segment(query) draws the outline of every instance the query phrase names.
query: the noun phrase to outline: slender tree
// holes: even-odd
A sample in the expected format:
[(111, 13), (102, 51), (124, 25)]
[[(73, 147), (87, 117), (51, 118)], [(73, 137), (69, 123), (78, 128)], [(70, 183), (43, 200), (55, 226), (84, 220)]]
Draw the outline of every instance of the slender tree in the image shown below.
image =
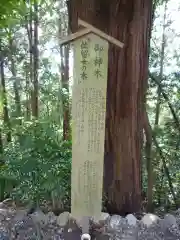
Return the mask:
[[(167, 16), (167, 1), (165, 1), (164, 8), (163, 26), (162, 40), (161, 44), (160, 59), (160, 64), (159, 62), (160, 68), (159, 76), (159, 80), (161, 83), (163, 79), (164, 65), (165, 51), (166, 41), (166, 37), (165, 33), (167, 26), (166, 20)], [(159, 86), (157, 86), (157, 102), (156, 107), (155, 122), (155, 126), (153, 127), (158, 127), (159, 121), (160, 110), (161, 102), (161, 91)]]
[(20, 119), (18, 119), (19, 124), (21, 124), (22, 123), (21, 116), (22, 118), (21, 103), (19, 91), (19, 87), (17, 81), (17, 73), (15, 63), (15, 47), (17, 47), (13, 45), (13, 39), (10, 35), (9, 42), (9, 47), (10, 53), (9, 57), (10, 59), (10, 69), (13, 77), (13, 81), (14, 95), (16, 96), (14, 96), (16, 107), (16, 117)]
[(6, 86), (5, 82), (4, 65), (4, 57), (2, 48), (1, 44), (1, 40), (0, 42), (0, 71), (1, 81), (1, 85), (3, 104), (3, 113), (4, 123), (8, 130), (7, 133), (7, 142), (11, 142), (11, 127), (9, 115), (8, 109), (7, 96)]
[[(146, 138), (146, 144), (145, 149), (147, 165), (148, 180), (147, 197), (148, 203), (147, 207), (147, 211), (152, 212), (153, 190), (154, 181), (153, 177), (153, 173), (152, 154), (152, 135), (150, 129), (151, 128), (147, 114), (148, 113), (145, 113), (144, 122), (144, 127)], [(164, 8), (163, 27), (162, 39), (160, 55), (160, 68), (159, 77), (161, 83), (163, 79), (163, 77), (164, 59), (166, 42), (165, 31), (167, 26), (166, 22), (167, 8), (167, 1), (165, 1)], [(157, 99), (155, 117), (154, 129), (158, 127), (159, 123), (160, 112), (161, 102), (161, 90), (160, 86), (157, 86)]]
[[(70, 117), (69, 90), (69, 56), (70, 48), (69, 44), (65, 46), (59, 46), (60, 52), (61, 64), (60, 68), (61, 76), (61, 85), (62, 89), (66, 92), (63, 95), (62, 108), (63, 106), (63, 138), (64, 140), (68, 140), (70, 136)], [(59, 16), (59, 26), (58, 31), (59, 41), (61, 38), (62, 34), (68, 35), (67, 34), (69, 33), (68, 20), (64, 15), (62, 19), (62, 14), (60, 11)], [(59, 9), (63, 8), (62, 7), (62, 2), (59, 2)], [(67, 29), (66, 30), (63, 34), (63, 28)]]
[[(33, 98), (33, 77), (33, 48), (33, 18), (32, 3), (29, 1), (27, 5), (28, 6), (27, 9), (29, 9), (29, 13), (28, 10), (25, 16), (25, 27), (27, 32), (29, 47), (29, 66), (27, 61), (24, 67), (25, 67), (26, 79), (26, 99), (27, 97), (26, 113), (27, 119), (30, 119), (31, 115), (30, 109), (30, 105), (31, 105), (31, 109), (33, 112), (33, 107), (34, 103)], [(29, 67), (29, 72), (28, 70)]]
[(37, 0), (34, 0), (34, 43), (33, 47), (34, 63), (34, 75), (33, 88), (34, 86), (33, 93), (33, 100), (32, 115), (37, 118), (38, 118), (38, 75), (39, 61), (38, 44), (38, 4)]

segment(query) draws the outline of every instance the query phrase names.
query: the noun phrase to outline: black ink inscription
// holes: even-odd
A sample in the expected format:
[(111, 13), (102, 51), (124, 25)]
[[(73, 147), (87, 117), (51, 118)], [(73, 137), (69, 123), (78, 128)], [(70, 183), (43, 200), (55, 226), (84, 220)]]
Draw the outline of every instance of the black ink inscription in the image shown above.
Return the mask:
[(81, 51), (81, 55), (83, 59), (83, 60), (87, 58), (88, 56), (88, 49), (84, 49), (86, 50), (82, 49)]
[(86, 66), (88, 62), (86, 59), (84, 59), (81, 61), (82, 65), (85, 65)]
[(87, 79), (87, 73), (86, 73), (88, 61), (87, 60), (89, 54), (88, 47), (88, 41), (86, 40), (82, 40), (81, 45), (81, 58), (82, 56), (81, 64), (81, 70), (82, 72), (80, 74), (80, 79), (79, 83), (80, 83), (85, 80)]
[(86, 80), (87, 78), (87, 73), (83, 71), (80, 75), (82, 80)]
[(94, 50), (96, 51), (94, 52), (101, 52), (105, 49), (103, 47), (98, 44), (95, 44)]
[(95, 44), (94, 51), (95, 49), (96, 58), (95, 56), (94, 63), (95, 69), (94, 74), (97, 79), (100, 79), (102, 76), (102, 72), (101, 74), (100, 68), (103, 63), (102, 52), (104, 49), (103, 47), (98, 44)]
[(104, 127), (105, 119), (104, 121), (105, 115), (105, 103), (102, 102), (105, 101), (105, 100), (102, 94), (101, 90), (98, 90), (94, 88), (90, 88), (88, 94), (87, 99), (88, 97), (88, 110), (89, 114), (88, 119), (88, 152), (100, 153), (101, 151), (102, 146), (101, 139), (101, 134), (103, 130), (104, 132)]
[(82, 40), (81, 45), (81, 49), (88, 49), (88, 41), (86, 40)]
[(101, 76), (102, 77), (101, 71), (98, 69), (96, 69), (94, 73), (94, 74), (98, 80)]
[(97, 66), (100, 67), (103, 62), (103, 59), (101, 57), (97, 57), (97, 55), (94, 61), (94, 64), (97, 68)]

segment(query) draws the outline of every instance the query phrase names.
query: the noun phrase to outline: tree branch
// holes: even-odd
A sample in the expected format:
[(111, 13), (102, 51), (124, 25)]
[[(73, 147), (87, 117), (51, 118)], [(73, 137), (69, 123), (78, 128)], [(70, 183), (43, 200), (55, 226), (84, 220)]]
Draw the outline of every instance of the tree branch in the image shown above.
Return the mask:
[(167, 167), (165, 158), (161, 149), (159, 146), (159, 145), (156, 139), (155, 134), (152, 134), (153, 140), (157, 150), (158, 150), (160, 156), (162, 160), (163, 166), (168, 180), (170, 191), (173, 197), (174, 202), (176, 206), (177, 207), (178, 207), (177, 200), (174, 190), (172, 182), (169, 171), (168, 167)]
[(161, 84), (156, 77), (154, 77), (152, 73), (151, 74), (149, 70), (149, 75), (152, 80), (158, 85), (162, 95), (166, 101), (168, 105), (174, 119), (174, 121), (179, 132), (180, 135), (180, 122), (178, 116), (177, 116), (172, 104), (171, 103), (168, 96), (165, 92)]

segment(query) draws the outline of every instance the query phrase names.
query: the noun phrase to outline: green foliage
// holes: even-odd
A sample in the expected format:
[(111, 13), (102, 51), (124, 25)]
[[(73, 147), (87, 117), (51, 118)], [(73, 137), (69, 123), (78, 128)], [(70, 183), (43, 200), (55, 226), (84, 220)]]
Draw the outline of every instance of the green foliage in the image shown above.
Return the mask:
[(71, 153), (71, 143), (62, 141), (55, 127), (51, 126), (49, 122), (41, 122), (36, 121), (32, 122), (25, 122), (18, 130), (15, 134), (20, 135), (20, 142), (18, 139), (14, 142), (9, 144), (4, 150), (5, 169), (4, 167), (1, 174), (8, 178), (16, 179), (18, 185), (13, 190), (11, 194), (14, 198), (24, 202), (31, 201), (38, 202), (44, 199), (50, 199), (53, 193), (54, 195), (59, 196), (62, 201), (66, 200), (67, 196), (69, 196), (70, 186)]
[(10, 26), (12, 22), (14, 25), (16, 21), (17, 21), (19, 13), (24, 10), (23, 9), (21, 9), (25, 7), (24, 2), (23, 0), (1, 0), (0, 3), (0, 28), (2, 28), (9, 25), (10, 23)]

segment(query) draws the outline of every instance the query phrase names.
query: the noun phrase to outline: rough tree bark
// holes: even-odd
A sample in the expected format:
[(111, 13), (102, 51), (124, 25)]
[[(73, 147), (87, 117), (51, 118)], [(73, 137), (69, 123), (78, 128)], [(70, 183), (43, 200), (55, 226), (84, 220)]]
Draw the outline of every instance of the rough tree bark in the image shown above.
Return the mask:
[(106, 138), (105, 143), (104, 191), (107, 196), (108, 202), (106, 206), (111, 213), (116, 212), (116, 213), (125, 214), (129, 212), (139, 211), (141, 203), (141, 162), (142, 132), (143, 126), (142, 121), (143, 117), (144, 97), (144, 84), (146, 83), (148, 75), (148, 63), (149, 31), (151, 20), (152, 1), (146, 0), (128, 0), (130, 1), (118, 0), (109, 1), (103, 0), (68, 0), (68, 6), (71, 30), (74, 32), (77, 28), (77, 17), (79, 17), (125, 43), (125, 47), (121, 50), (114, 46), (110, 46), (109, 53), (108, 83), (107, 94)]

